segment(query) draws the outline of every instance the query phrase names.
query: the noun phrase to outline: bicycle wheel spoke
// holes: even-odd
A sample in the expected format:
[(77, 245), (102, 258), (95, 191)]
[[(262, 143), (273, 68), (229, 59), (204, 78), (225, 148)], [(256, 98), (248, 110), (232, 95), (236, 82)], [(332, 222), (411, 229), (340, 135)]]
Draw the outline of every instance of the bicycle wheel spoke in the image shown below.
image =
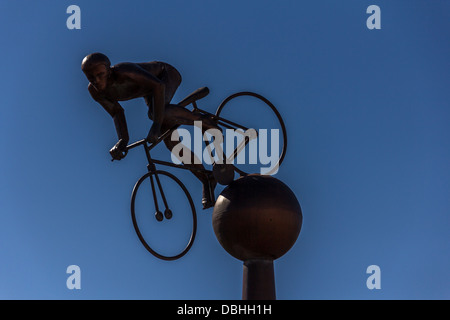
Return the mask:
[(154, 214), (157, 221), (159, 221), (159, 222), (163, 220), (163, 215), (161, 211), (159, 209), (158, 200), (156, 194), (155, 187), (153, 179), (153, 175), (150, 175), (149, 179), (150, 178), (152, 193), (154, 201), (155, 210), (156, 210)]
[(157, 182), (160, 193), (162, 199), (166, 210), (170, 209), (169, 208), (166, 197), (164, 193), (164, 191), (161, 184), (159, 177), (157, 173), (155, 173), (155, 178)]

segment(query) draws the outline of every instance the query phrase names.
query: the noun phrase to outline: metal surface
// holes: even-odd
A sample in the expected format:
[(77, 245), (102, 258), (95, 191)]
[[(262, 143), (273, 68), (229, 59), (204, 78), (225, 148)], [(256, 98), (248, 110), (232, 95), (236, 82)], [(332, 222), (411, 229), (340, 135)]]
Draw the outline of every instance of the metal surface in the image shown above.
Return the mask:
[(300, 205), (294, 193), (281, 181), (271, 176), (253, 174), (236, 179), (222, 191), (217, 200), (213, 212), (212, 224), (217, 238), (226, 251), (236, 258), (243, 261), (250, 259), (264, 259), (273, 260), (279, 258), (289, 250), (295, 242), (300, 232), (302, 221), (302, 215)]
[(245, 260), (243, 266), (243, 276), (242, 299), (245, 300), (276, 300), (276, 293), (274, 273), (274, 265), (273, 260)]

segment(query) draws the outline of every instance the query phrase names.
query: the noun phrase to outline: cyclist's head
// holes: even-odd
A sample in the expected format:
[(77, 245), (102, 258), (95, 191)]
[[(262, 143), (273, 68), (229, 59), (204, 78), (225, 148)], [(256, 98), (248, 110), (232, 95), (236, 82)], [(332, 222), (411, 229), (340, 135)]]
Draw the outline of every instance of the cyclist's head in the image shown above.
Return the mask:
[(111, 72), (110, 65), (110, 61), (104, 54), (100, 53), (92, 53), (83, 59), (81, 67), (86, 76), (91, 84), (99, 91), (105, 90), (106, 86), (107, 87)]
[(98, 53), (93, 53), (86, 56), (83, 60), (81, 65), (81, 69), (86, 73), (87, 72), (94, 67), (98, 65), (105, 65), (107, 69), (108, 68), (109, 68), (111, 64), (109, 59), (106, 55), (96, 52)]

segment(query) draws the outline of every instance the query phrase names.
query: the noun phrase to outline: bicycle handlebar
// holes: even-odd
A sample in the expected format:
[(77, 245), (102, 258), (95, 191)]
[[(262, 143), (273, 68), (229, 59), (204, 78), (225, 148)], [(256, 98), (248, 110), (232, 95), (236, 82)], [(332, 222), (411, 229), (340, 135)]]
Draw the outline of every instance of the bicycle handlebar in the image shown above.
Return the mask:
[(137, 141), (131, 144), (127, 145), (126, 150), (128, 153), (128, 149), (129, 150), (143, 144), (147, 142), (146, 139), (142, 139), (142, 140)]
[[(172, 131), (179, 127), (179, 125), (177, 125), (172, 128), (173, 129), (168, 129), (164, 134), (160, 135), (156, 142), (146, 146), (148, 149), (149, 150), (153, 149), (153, 148), (166, 138)], [(139, 140), (126, 146), (126, 150), (124, 151), (124, 155), (125, 157), (129, 150), (141, 145), (148, 143), (147, 140), (148, 139), (143, 139)], [(111, 161), (114, 161), (116, 159), (111, 159)]]

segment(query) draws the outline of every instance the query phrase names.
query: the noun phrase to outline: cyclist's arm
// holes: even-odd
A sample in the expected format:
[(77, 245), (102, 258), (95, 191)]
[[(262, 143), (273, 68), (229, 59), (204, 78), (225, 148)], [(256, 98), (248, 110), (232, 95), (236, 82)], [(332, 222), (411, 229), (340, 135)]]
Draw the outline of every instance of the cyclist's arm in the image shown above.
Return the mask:
[(126, 147), (129, 141), (129, 137), (125, 115), (124, 110), (118, 102), (113, 102), (109, 100), (104, 97), (98, 95), (94, 87), (89, 85), (88, 89), (91, 94), (92, 98), (100, 104), (110, 115), (113, 119), (116, 131), (118, 136), (119, 142), (121, 141), (121, 147)]
[(151, 73), (146, 70), (137, 64), (131, 63), (122, 63), (115, 66), (115, 72), (121, 75), (130, 79), (141, 87), (147, 89), (148, 93), (153, 95), (153, 121), (161, 126), (164, 118), (164, 106), (165, 87), (164, 83)]

